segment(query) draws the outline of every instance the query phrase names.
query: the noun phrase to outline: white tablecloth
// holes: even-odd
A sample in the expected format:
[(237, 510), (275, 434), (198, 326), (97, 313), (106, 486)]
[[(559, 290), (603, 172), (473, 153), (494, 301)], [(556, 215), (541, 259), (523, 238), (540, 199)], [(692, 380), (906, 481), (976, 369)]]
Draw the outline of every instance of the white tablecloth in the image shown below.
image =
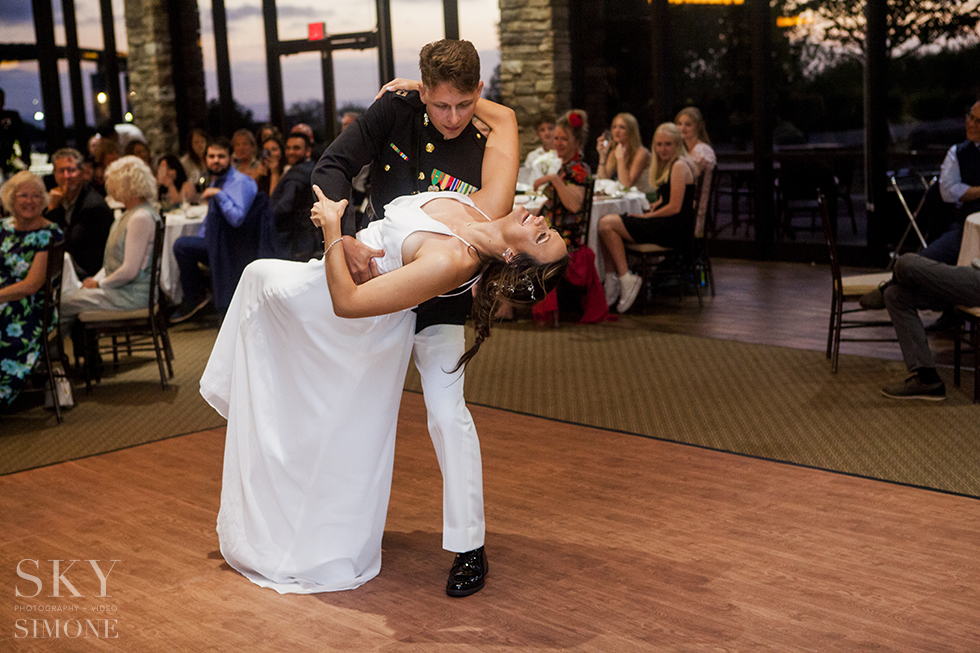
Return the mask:
[(967, 216), (964, 226), (959, 256), (957, 264), (961, 266), (969, 266), (974, 259), (980, 257), (980, 213), (975, 213)]
[(595, 263), (601, 279), (605, 273), (602, 251), (599, 241), (598, 232), (598, 222), (602, 216), (610, 214), (639, 214), (649, 209), (650, 204), (643, 193), (629, 193), (619, 198), (602, 198), (598, 196), (594, 198), (587, 244), (595, 253)]
[(182, 209), (176, 209), (166, 213), (166, 224), (160, 280), (160, 286), (174, 304), (179, 304), (182, 299), (182, 291), (180, 283), (179, 270), (173, 251), (173, 243), (182, 235), (197, 235), (207, 213), (207, 204), (189, 206), (186, 210)]

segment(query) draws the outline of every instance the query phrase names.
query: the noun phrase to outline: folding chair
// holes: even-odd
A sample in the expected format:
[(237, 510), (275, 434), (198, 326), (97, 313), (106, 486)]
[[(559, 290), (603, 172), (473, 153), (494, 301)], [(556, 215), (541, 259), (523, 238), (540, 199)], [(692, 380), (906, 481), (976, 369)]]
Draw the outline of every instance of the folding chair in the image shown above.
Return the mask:
[(916, 251), (927, 246), (926, 239), (917, 223), (919, 217), (930, 195), (931, 191), (938, 181), (938, 177), (933, 175), (929, 181), (920, 173), (914, 173), (923, 187), (924, 192), (914, 211), (909, 206), (899, 184), (899, 179), (912, 176), (911, 170), (904, 169), (897, 171), (891, 171), (887, 173), (891, 184), (902, 207), (909, 221), (900, 240), (891, 254), (888, 269), (892, 268), (900, 255), (910, 233), (914, 231), (921, 246)]

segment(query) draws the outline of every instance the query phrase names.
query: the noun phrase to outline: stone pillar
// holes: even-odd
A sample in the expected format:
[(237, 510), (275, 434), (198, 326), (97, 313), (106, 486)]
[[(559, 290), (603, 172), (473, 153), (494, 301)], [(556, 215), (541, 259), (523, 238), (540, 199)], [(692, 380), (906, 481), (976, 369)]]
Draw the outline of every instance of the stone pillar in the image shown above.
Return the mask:
[(557, 117), (570, 108), (571, 88), (571, 52), (569, 34), (569, 13), (568, 0), (498, 0), (501, 12), (500, 29), (501, 57), (500, 78), (503, 103), (515, 110), (520, 128), (520, 138), (522, 157), (536, 146), (535, 123), (540, 113), (552, 113)]
[(123, 0), (128, 42), (129, 102), (134, 118), (133, 123), (143, 131), (147, 138), (150, 149), (154, 154), (179, 153), (181, 144), (178, 132), (169, 23), (166, 0)]

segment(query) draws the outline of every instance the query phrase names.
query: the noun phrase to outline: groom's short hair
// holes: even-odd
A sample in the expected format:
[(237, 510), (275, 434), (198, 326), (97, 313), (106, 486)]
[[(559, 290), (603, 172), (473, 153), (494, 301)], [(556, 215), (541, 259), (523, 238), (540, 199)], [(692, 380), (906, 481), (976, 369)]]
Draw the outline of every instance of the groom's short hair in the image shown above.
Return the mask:
[(441, 84), (448, 83), (458, 91), (464, 93), (470, 93), (476, 90), (480, 81), (480, 60), (479, 55), (472, 43), (465, 40), (442, 39), (424, 46), (420, 53), (420, 67), (422, 83), (429, 89), (434, 89)]

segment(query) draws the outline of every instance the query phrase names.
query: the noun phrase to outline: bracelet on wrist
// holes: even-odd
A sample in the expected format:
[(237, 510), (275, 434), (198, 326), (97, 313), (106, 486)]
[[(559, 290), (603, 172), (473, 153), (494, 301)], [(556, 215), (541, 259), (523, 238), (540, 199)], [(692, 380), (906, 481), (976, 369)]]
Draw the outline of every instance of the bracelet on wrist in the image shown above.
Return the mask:
[(331, 249), (338, 243), (342, 242), (343, 238), (344, 237), (340, 237), (330, 243), (328, 247), (326, 249), (324, 253), (324, 258), (328, 255)]

